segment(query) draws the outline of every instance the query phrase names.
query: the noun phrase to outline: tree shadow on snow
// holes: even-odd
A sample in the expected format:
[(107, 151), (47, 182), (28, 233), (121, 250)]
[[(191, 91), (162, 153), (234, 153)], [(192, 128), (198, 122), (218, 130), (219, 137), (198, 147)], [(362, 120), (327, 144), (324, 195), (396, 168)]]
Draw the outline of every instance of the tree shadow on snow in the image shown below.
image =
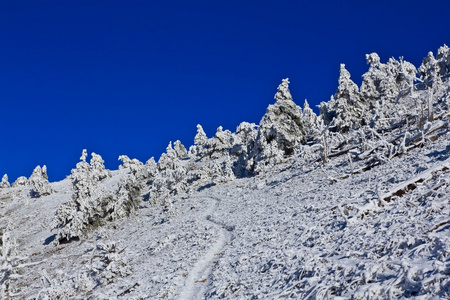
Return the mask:
[(54, 241), (56, 237), (56, 234), (54, 234), (45, 239), (43, 246), (44, 245), (48, 245)]

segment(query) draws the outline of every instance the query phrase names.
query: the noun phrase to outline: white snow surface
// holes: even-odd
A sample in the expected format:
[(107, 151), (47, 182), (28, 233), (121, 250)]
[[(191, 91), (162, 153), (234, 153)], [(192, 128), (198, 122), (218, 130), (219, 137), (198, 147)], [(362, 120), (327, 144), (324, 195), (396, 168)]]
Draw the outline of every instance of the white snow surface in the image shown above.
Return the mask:
[[(407, 297), (426, 299), (450, 298), (450, 170), (447, 166), (450, 155), (450, 133), (446, 130), (439, 139), (364, 172), (352, 174), (348, 157), (344, 155), (334, 157), (324, 166), (319, 162), (307, 162), (297, 157), (277, 166), (270, 172), (251, 178), (237, 179), (229, 183), (204, 189), (189, 196), (172, 198), (171, 213), (166, 212), (159, 206), (144, 201), (135, 215), (108, 224), (78, 240), (57, 246), (49, 241), (55, 233), (50, 231), (50, 225), (59, 204), (71, 199), (72, 187), (69, 180), (52, 183), (53, 195), (32, 199), (25, 187), (1, 189), (1, 224), (8, 224), (8, 230), (16, 241), (16, 254), (32, 265), (24, 267), (17, 272), (19, 276), (10, 283), (12, 298), (49, 299), (57, 295), (63, 298), (104, 299), (118, 298), (131, 299), (275, 299), (286, 298), (309, 299), (383, 299)], [(124, 277), (119, 276), (108, 282), (101, 279), (106, 269), (94, 269), (99, 244), (114, 243), (120, 251), (120, 258), (131, 271)], [(400, 195), (395, 195), (402, 183), (415, 184), (415, 188), (407, 189)], [(111, 185), (125, 171), (112, 172)], [(387, 201), (383, 199), (392, 190), (392, 197)]]

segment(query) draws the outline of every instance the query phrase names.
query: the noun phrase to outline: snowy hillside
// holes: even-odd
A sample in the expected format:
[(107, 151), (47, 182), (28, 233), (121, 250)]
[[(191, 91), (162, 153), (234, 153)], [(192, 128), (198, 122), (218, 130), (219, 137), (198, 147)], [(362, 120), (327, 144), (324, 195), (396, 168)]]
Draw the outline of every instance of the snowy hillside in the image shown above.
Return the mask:
[(1, 299), (309, 299), (450, 299), (450, 49), (443, 45), (435, 56), (430, 52), (418, 69), (401, 58), (382, 63), (376, 53), (366, 55), (370, 70), (364, 74), (361, 88), (356, 85), (342, 64), (338, 89), (328, 102), (321, 103), (319, 116), (313, 112), (306, 101), (302, 109), (295, 104), (289, 91), (289, 80), (283, 80), (275, 95), (275, 103), (269, 106), (259, 125), (242, 122), (234, 132), (219, 127), (215, 136), (208, 138), (199, 124), (193, 145), (188, 150), (178, 141), (170, 144), (158, 160), (151, 158), (145, 163), (122, 156), (119, 170), (106, 170), (100, 155), (83, 151), (80, 161), (64, 181), (48, 183), (46, 166), (37, 167), (29, 178), (20, 177), (10, 186), (6, 174), (1, 182), (0, 195), (1, 250), (0, 265)]

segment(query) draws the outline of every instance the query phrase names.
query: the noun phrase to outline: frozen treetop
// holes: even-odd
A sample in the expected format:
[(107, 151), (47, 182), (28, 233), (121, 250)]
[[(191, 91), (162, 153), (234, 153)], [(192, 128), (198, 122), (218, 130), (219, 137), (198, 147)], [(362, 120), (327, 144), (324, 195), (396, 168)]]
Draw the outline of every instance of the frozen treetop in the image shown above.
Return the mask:
[(292, 102), (292, 97), (289, 90), (289, 78), (285, 78), (287, 79), (283, 79), (281, 84), (278, 86), (278, 90), (274, 97), (277, 101), (291, 100)]
[(208, 139), (205, 132), (200, 124), (197, 124), (197, 133), (194, 139), (195, 146), (196, 145), (201, 145), (205, 144)]
[(80, 160), (84, 161), (85, 162), (88, 155), (87, 150), (88, 149), (83, 149), (82, 152), (82, 157), (81, 155)]
[(367, 64), (369, 64), (374, 67), (376, 67), (380, 65), (380, 58), (378, 54), (374, 52), (370, 54), (366, 54), (366, 60)]
[(354, 95), (358, 93), (358, 86), (351, 80), (351, 76), (349, 72), (345, 67), (345, 64), (341, 64), (340, 67), (339, 85), (337, 91), (334, 98), (338, 99), (342, 97), (349, 97), (350, 95)]

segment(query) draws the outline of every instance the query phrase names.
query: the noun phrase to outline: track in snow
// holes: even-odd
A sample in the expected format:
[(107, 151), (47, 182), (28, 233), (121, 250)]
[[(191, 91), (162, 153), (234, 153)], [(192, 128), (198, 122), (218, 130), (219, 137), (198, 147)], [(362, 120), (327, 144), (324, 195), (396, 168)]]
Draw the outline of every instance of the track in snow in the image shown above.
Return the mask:
[(231, 241), (231, 235), (228, 228), (222, 224), (217, 223), (211, 220), (210, 216), (216, 209), (221, 200), (217, 198), (207, 197), (202, 198), (211, 200), (212, 204), (199, 217), (200, 222), (206, 223), (213, 226), (219, 230), (219, 236), (215, 244), (206, 252), (204, 256), (199, 259), (191, 270), (186, 278), (184, 286), (182, 287), (178, 298), (184, 300), (197, 299), (203, 299), (204, 297), (205, 291), (210, 281), (209, 277), (216, 261), (219, 259), (219, 256), (226, 244)]

